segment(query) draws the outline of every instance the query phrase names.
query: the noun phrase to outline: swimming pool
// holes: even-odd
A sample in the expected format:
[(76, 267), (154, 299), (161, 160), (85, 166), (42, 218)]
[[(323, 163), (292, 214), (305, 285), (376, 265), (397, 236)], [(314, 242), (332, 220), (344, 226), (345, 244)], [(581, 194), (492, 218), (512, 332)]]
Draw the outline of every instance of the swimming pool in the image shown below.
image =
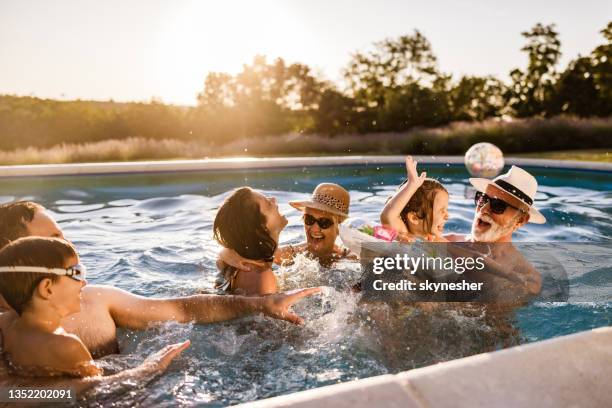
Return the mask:
[[(367, 311), (359, 304), (357, 296), (341, 291), (359, 275), (359, 264), (345, 262), (330, 270), (323, 270), (305, 258), (278, 272), (285, 288), (324, 284), (332, 286), (318, 299), (307, 300), (296, 308), (308, 320), (304, 328), (257, 317), (208, 326), (162, 324), (144, 332), (121, 331), (119, 338), (123, 354), (103, 359), (110, 371), (133, 365), (164, 344), (190, 338), (192, 345), (165, 375), (142, 389), (118, 397), (110, 390), (99, 390), (89, 403), (103, 405), (112, 402), (122, 407), (137, 404), (218, 406), (249, 401), (358, 378), (395, 372), (526, 341), (531, 342), (612, 324), (612, 301), (594, 295), (612, 289), (612, 275), (569, 276), (572, 287), (592, 293), (594, 301), (576, 304), (558, 303), (535, 303), (518, 310), (507, 334), (493, 333), (486, 316), (448, 313), (427, 317), (413, 311), (401, 316), (389, 316), (385, 307)], [(215, 211), (230, 189), (246, 184), (278, 197), (281, 211), (289, 216), (289, 225), (280, 238), (283, 243), (299, 242), (303, 237), (299, 213), (287, 205), (288, 200), (305, 198), (320, 181), (338, 182), (352, 192), (351, 215), (375, 221), (386, 199), (405, 176), (402, 166), (372, 165), (367, 166), (305, 167), (280, 169), (120, 175), (0, 179), (0, 203), (20, 198), (36, 200), (51, 210), (91, 271), (90, 282), (114, 285), (141, 295), (163, 297), (193, 294), (213, 287), (217, 246), (210, 238)], [(550, 222), (544, 225), (530, 225), (514, 235), (517, 241), (612, 242), (612, 173), (531, 168), (541, 185), (536, 202)], [(472, 220), (473, 202), (465, 196), (468, 176), (463, 167), (448, 165), (426, 165), (427, 174), (443, 182), (451, 194), (448, 232), (467, 232)]]

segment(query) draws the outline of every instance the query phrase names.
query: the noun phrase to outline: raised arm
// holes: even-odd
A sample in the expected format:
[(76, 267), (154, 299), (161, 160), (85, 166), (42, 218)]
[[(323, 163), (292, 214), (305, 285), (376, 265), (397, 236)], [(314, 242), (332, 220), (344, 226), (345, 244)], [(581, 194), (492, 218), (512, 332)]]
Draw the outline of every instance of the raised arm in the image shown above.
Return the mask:
[(135, 295), (121, 289), (105, 286), (96, 286), (97, 295), (102, 297), (106, 300), (109, 311), (118, 326), (133, 329), (144, 329), (151, 323), (166, 321), (174, 321), (182, 323), (193, 322), (200, 324), (205, 324), (235, 319), (256, 313), (263, 313), (271, 317), (299, 324), (303, 322), (300, 317), (292, 313), (289, 309), (294, 303), (307, 296), (320, 292), (320, 288), (312, 288), (261, 297), (254, 297), (223, 295), (212, 295), (206, 294), (175, 298), (148, 298)]
[(404, 223), (401, 218), (402, 211), (416, 191), (423, 183), (427, 175), (423, 171), (419, 177), (416, 168), (418, 163), (409, 156), (406, 159), (407, 181), (386, 204), (381, 213), (380, 218), (382, 225), (390, 227), (401, 233), (407, 233), (408, 231)]

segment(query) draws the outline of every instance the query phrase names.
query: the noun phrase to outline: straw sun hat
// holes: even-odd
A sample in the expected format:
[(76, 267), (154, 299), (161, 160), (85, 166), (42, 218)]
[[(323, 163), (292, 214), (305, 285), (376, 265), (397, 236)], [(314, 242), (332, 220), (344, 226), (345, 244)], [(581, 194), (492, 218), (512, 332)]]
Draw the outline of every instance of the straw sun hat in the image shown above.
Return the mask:
[(289, 204), (300, 211), (304, 211), (307, 208), (316, 209), (340, 216), (342, 221), (349, 216), (348, 215), (350, 202), (350, 195), (346, 190), (337, 184), (329, 183), (322, 183), (317, 186), (313, 192), (310, 200), (300, 201), (290, 201)]
[(492, 180), (481, 178), (470, 178), (469, 181), (478, 191), (485, 192), (487, 186), (492, 184), (521, 201), (529, 207), (529, 223), (542, 224), (546, 222), (546, 218), (533, 205), (538, 186), (536, 178), (523, 169), (513, 165), (507, 173), (503, 174)]

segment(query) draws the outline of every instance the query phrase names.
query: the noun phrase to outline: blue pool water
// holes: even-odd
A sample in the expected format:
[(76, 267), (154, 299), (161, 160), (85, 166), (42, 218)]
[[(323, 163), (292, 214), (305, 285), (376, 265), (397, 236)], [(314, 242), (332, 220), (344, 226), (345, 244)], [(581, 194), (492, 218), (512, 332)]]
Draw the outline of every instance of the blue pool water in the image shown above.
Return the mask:
[[(360, 304), (358, 296), (342, 290), (359, 277), (359, 264), (343, 262), (327, 270), (302, 257), (293, 266), (277, 270), (284, 289), (318, 284), (330, 286), (321, 297), (303, 302), (296, 308), (308, 321), (302, 328), (256, 316), (211, 326), (161, 324), (143, 332), (120, 331), (121, 355), (104, 358), (104, 363), (110, 371), (132, 366), (165, 344), (189, 338), (193, 344), (164, 376), (132, 393), (117, 396), (110, 390), (97, 390), (90, 404), (128, 406), (136, 404), (224, 406), (369, 376), (395, 372), (523, 342), (531, 342), (612, 324), (612, 278), (608, 272), (587, 279), (578, 271), (569, 275), (571, 288), (593, 295), (592, 301), (576, 303), (533, 303), (520, 309), (502, 325), (479, 313), (463, 315), (450, 310), (429, 316), (412, 310), (398, 316), (383, 305), (367, 308)], [(340, 183), (352, 193), (351, 215), (375, 221), (386, 200), (406, 174), (401, 166), (369, 166), (326, 168), (301, 168), (270, 170), (65, 177), (0, 179), (0, 203), (23, 198), (37, 201), (50, 209), (90, 270), (90, 283), (110, 284), (141, 295), (158, 297), (188, 295), (212, 289), (218, 245), (211, 238), (211, 226), (218, 206), (232, 188), (247, 184), (278, 198), (281, 210), (289, 217), (289, 225), (281, 236), (282, 243), (295, 243), (304, 239), (299, 214), (287, 204), (289, 200), (306, 198), (317, 184), (324, 181)], [(514, 236), (517, 241), (550, 242), (612, 242), (612, 173), (533, 169), (541, 187), (535, 202), (550, 222), (544, 225), (529, 225)], [(466, 195), (468, 173), (460, 166), (425, 166), (429, 176), (438, 178), (451, 193), (448, 232), (469, 232), (474, 204)]]

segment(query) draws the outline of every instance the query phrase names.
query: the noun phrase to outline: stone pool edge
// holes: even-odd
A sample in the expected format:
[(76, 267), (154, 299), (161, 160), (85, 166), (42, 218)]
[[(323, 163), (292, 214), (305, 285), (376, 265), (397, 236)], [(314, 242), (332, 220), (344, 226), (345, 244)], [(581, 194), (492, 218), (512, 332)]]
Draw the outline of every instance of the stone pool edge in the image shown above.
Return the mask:
[(609, 382), (612, 377), (612, 327), (609, 326), (502, 350), (477, 355), (407, 371), (394, 375), (383, 375), (294, 393), (239, 405), (241, 407), (264, 408), (292, 407), (307, 408), (323, 407), (338, 408), (395, 407), (410, 408), (495, 407), (594, 407), (612, 406), (612, 394), (609, 389)]
[[(31, 177), (85, 175), (102, 175), (171, 172), (181, 172), (215, 170), (262, 169), (288, 168), (302, 166), (310, 166), (314, 167), (364, 164), (368, 165), (385, 164), (403, 164), (405, 155), (392, 155), (390, 156), (340, 156), (318, 157), (304, 157), (240, 158), (155, 161), (91, 163), (29, 165), (0, 166), (0, 178), (17, 177)], [(528, 167), (539, 167), (555, 169), (567, 169), (612, 172), (612, 163), (552, 160), (508, 157), (505, 163)], [(422, 164), (442, 164), (461, 165), (465, 162), (463, 156), (414, 156)]]

